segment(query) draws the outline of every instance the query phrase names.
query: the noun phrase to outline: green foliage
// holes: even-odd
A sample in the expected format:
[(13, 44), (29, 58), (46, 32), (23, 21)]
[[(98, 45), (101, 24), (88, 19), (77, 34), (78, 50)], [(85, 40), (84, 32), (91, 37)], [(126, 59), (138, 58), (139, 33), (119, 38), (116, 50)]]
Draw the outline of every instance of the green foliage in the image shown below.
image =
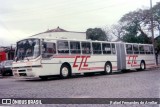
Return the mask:
[(105, 32), (105, 30), (104, 32), (101, 28), (97, 28), (91, 29), (93, 28), (88, 28), (90, 29), (87, 29), (86, 33), (87, 39), (96, 40), (104, 41), (108, 41), (108, 38)]
[(128, 13), (123, 16), (120, 20), (121, 23), (125, 23), (124, 28), (123, 26), (123, 31), (124, 29), (125, 33), (122, 38), (122, 41), (126, 42), (135, 43), (152, 43), (151, 40), (151, 38), (145, 33), (144, 28), (147, 28), (148, 26), (148, 24), (146, 24), (146, 18), (147, 20), (149, 16), (150, 18), (149, 13), (149, 11), (147, 10), (143, 10), (141, 9), (136, 11), (130, 12)]
[(125, 35), (122, 37), (122, 41), (132, 43), (136, 43), (137, 41), (137, 36), (136, 36), (138, 32), (137, 33), (137, 29), (136, 25), (132, 25), (128, 26), (124, 27), (124, 28), (126, 31)]
[(150, 37), (148, 37), (144, 35), (140, 34), (137, 38), (137, 43), (150, 44), (153, 42), (151, 40), (153, 39)]

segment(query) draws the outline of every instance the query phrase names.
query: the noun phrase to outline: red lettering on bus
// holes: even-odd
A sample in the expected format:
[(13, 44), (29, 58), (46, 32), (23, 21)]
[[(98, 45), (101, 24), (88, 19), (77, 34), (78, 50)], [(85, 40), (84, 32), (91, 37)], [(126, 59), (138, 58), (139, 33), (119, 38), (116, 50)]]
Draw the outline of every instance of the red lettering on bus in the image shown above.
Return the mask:
[(86, 67), (88, 67), (88, 64), (86, 64), (88, 58), (90, 58), (90, 56), (87, 56), (86, 58), (83, 66)]
[[(88, 67), (87, 60), (88, 58), (90, 58), (90, 56), (76, 56), (73, 66), (73, 67), (78, 67), (79, 66), (78, 70), (81, 70), (82, 67)], [(78, 58), (81, 58), (80, 65), (77, 64), (77, 60)], [(82, 66), (82, 64), (84, 65)], [(84, 64), (83, 63), (84, 63)]]
[(82, 59), (80, 64), (79, 69), (80, 71), (84, 58), (86, 58), (86, 56), (81, 56)]
[(139, 56), (135, 56), (134, 59), (134, 64), (137, 64), (136, 58)]
[(130, 62), (130, 57), (132, 56), (129, 56), (128, 63), (128, 64), (132, 64)]
[(132, 66), (136, 64), (137, 64), (136, 57), (137, 59), (138, 55), (132, 55), (128, 56), (129, 58), (128, 59), (128, 63), (126, 64), (130, 64)]
[(74, 67), (78, 67), (78, 65), (76, 65), (77, 59), (81, 57), (80, 56), (76, 56), (73, 66)]

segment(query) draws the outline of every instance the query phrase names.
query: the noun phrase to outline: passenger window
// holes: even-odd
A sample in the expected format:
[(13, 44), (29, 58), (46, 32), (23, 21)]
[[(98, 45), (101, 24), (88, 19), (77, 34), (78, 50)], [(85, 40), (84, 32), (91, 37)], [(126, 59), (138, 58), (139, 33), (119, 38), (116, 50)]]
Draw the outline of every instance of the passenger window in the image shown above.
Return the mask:
[(91, 52), (91, 47), (90, 42), (82, 42), (81, 45), (82, 49), (82, 53), (85, 54), (90, 54)]
[(101, 44), (99, 43), (92, 43), (93, 53), (94, 54), (101, 54), (102, 53), (101, 48)]
[(138, 45), (133, 45), (133, 48), (134, 54), (139, 54), (139, 52)]
[(102, 46), (103, 54), (111, 54), (111, 48), (110, 43), (102, 43)]
[(132, 45), (130, 44), (126, 44), (126, 50), (127, 54), (133, 54), (133, 52)]
[(45, 58), (49, 58), (55, 54), (56, 54), (56, 47), (55, 43), (48, 43), (44, 42), (43, 45), (43, 50), (42, 48), (43, 53), (42, 57)]
[(70, 50), (71, 54), (80, 54), (81, 53), (80, 48), (80, 42), (72, 41), (70, 43)]
[(58, 41), (57, 40), (58, 52), (58, 53), (63, 54), (68, 54), (69, 52), (68, 41), (62, 40)]
[(153, 54), (153, 46), (149, 46), (150, 50), (150, 54)]
[(145, 45), (144, 48), (144, 50), (146, 54), (150, 54), (150, 51), (149, 46)]
[(115, 44), (112, 44), (112, 54), (116, 54)]
[(143, 45), (139, 45), (139, 48), (140, 54), (145, 54), (144, 50), (144, 46)]

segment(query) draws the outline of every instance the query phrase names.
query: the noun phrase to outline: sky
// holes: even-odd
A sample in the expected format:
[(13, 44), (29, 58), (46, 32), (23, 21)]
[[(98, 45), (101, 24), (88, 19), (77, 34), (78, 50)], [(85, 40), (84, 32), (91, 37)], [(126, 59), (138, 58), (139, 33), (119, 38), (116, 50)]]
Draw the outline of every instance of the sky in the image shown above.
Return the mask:
[[(146, 9), (150, 8), (150, 0), (0, 0), (0, 46), (5, 46), (7, 45), (14, 44), (19, 40), (38, 33), (46, 31), (48, 29), (53, 29), (59, 27), (69, 31), (75, 31), (84, 32), (89, 28), (101, 27), (110, 26), (117, 23), (120, 18), (125, 14), (131, 11), (133, 11), (142, 8), (142, 9)], [(158, 3), (160, 0), (152, 0), (152, 4), (155, 5), (157, 1)]]

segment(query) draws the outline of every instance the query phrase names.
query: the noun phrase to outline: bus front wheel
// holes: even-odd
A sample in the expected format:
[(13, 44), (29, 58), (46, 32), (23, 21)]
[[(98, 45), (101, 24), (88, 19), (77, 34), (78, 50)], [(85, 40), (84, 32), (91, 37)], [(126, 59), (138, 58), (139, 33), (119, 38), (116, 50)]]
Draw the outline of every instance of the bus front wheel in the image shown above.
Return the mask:
[(65, 64), (63, 64), (60, 69), (60, 78), (65, 79), (70, 77), (71, 72), (69, 68), (70, 67)]

